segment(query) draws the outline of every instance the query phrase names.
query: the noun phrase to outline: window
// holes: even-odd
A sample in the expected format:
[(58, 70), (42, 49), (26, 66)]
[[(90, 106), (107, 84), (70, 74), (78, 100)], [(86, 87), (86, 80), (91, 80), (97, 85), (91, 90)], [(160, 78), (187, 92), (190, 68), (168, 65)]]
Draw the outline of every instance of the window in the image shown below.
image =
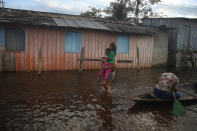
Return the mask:
[(127, 53), (128, 54), (129, 53), (130, 43), (130, 36), (128, 35), (118, 35), (117, 46), (117, 53)]
[(5, 32), (6, 38), (6, 50), (15, 51), (25, 51), (25, 34), (24, 30), (17, 28), (9, 28), (7, 29), (6, 30), (6, 34)]
[(65, 47), (65, 52), (80, 52), (81, 51), (82, 39), (82, 33), (80, 32), (66, 32), (66, 36)]

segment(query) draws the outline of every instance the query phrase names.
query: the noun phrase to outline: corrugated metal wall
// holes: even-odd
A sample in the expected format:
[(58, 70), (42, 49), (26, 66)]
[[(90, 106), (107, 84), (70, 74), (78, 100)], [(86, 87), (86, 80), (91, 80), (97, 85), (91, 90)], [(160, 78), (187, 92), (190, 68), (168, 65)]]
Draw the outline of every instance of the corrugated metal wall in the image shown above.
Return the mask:
[[(180, 29), (180, 33), (181, 37), (179, 43), (178, 41), (178, 45), (180, 48), (178, 49), (182, 49), (183, 45), (185, 44), (186, 38), (184, 37), (186, 34), (186, 32), (189, 32), (189, 35), (188, 36), (189, 38), (187, 38), (191, 47), (192, 48), (197, 51), (197, 22), (190, 21), (186, 21), (187, 20), (183, 21), (180, 21), (180, 25), (181, 25)], [(190, 28), (189, 31), (187, 30), (189, 29), (185, 29), (185, 27), (189, 27)]]
[[(42, 71), (61, 70), (79, 70), (79, 63), (80, 53), (65, 52), (65, 31), (61, 29), (50, 28), (32, 27), (25, 27), (26, 33), (26, 47), (25, 51), (12, 51), (0, 53), (1, 64), (0, 65), (0, 70), (9, 71), (34, 71), (38, 70), (38, 59), (39, 49), (42, 48)], [(139, 46), (140, 52), (140, 63), (141, 67), (151, 67), (152, 65), (153, 38), (153, 36), (147, 35), (131, 35), (130, 44), (130, 54), (117, 54), (118, 59), (130, 60), (134, 60), (134, 64), (125, 64), (127, 63), (118, 64), (118, 68), (136, 68), (137, 66), (136, 47)], [(104, 55), (105, 48), (107, 48), (111, 42), (117, 42), (117, 34), (115, 33), (104, 32), (94, 31), (82, 31), (83, 42), (82, 42), (85, 49), (85, 58), (91, 58), (98, 59)], [(85, 70), (97, 69), (101, 68), (99, 62), (85, 61), (83, 67)], [(5, 54), (5, 59), (3, 58)]]
[[(85, 52), (85, 58), (92, 58), (99, 59), (103, 56), (104, 56), (105, 49), (108, 47), (111, 42), (116, 42), (116, 34), (114, 33), (108, 33), (92, 31), (86, 31), (84, 32), (83, 33), (83, 41)], [(98, 62), (93, 62), (88, 61), (84, 62), (84, 69), (99, 69), (100, 65), (100, 63)]]
[(194, 48), (197, 52), (197, 23), (194, 27), (193, 25), (192, 27), (191, 30), (192, 28), (191, 33), (191, 41), (190, 41), (193, 49)]
[[(168, 27), (172, 28), (176, 28), (170, 32), (169, 41), (169, 50), (178, 50), (183, 48), (184, 46), (185, 41), (189, 41), (185, 39), (189, 39), (191, 47), (196, 50), (197, 50), (197, 25), (196, 21), (189, 20), (183, 19), (173, 18), (175, 19), (167, 18), (158, 18), (154, 19), (144, 19), (143, 23), (146, 25), (158, 27), (158, 26), (165, 25)], [(188, 32), (188, 30), (183, 28), (187, 26), (191, 27), (190, 34), (190, 38), (186, 38), (184, 34)]]
[[(140, 66), (143, 67), (150, 67), (152, 66), (152, 62), (153, 42), (153, 36), (145, 35), (131, 35), (130, 40), (130, 53), (128, 54), (117, 53), (117, 59), (126, 60), (133, 60), (133, 63), (122, 63), (118, 64), (118, 68), (136, 68), (137, 66), (137, 55), (136, 50), (137, 46), (139, 47), (140, 57)], [(84, 32), (84, 37), (83, 41), (85, 48), (85, 58), (101, 58), (104, 54), (105, 48), (109, 47), (109, 45), (112, 41), (113, 42), (117, 43), (117, 34), (113, 33), (105, 33), (101, 32), (87, 31), (89, 32)], [(100, 63), (98, 62), (94, 62), (90, 61), (88, 62), (84, 62), (84, 69), (99, 69), (100, 67)]]
[(180, 23), (179, 25), (176, 19), (171, 19), (159, 18), (151, 19), (148, 18), (143, 20), (143, 24), (149, 26), (158, 27), (163, 25), (167, 25), (165, 26), (171, 28), (176, 28), (174, 29), (169, 31), (169, 42), (168, 47), (169, 51), (176, 51), (178, 47), (177, 46), (177, 37), (179, 37)]
[[(181, 63), (183, 57), (181, 51), (183, 49), (188, 49), (188, 47), (192, 48), (192, 50), (197, 51), (197, 23), (196, 21), (182, 18), (157, 18), (153, 19), (149, 18), (148, 19), (144, 19), (143, 22), (146, 25), (151, 26), (155, 26), (157, 27), (162, 25), (166, 25), (167, 27), (174, 28), (174, 29), (170, 31), (169, 40), (169, 44), (168, 48), (169, 54), (168, 61), (168, 65), (173, 66), (178, 66), (176, 67), (182, 66)], [(196, 57), (196, 54), (195, 55)]]
[(183, 32), (184, 30), (183, 35), (183, 44), (182, 48), (185, 49), (187, 49), (190, 43), (190, 36), (191, 30), (191, 26), (187, 25), (184, 25), (183, 28)]

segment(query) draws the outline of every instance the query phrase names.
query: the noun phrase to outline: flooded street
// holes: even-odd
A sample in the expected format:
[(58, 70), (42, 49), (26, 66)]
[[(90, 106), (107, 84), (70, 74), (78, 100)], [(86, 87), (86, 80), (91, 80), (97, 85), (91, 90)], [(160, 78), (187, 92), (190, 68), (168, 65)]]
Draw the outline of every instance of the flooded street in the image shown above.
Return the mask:
[[(153, 83), (160, 74), (166, 71), (172, 71), (176, 73), (178, 72), (173, 69), (154, 68), (150, 69), (142, 69), (139, 73), (135, 70), (116, 70), (116, 78), (112, 83), (112, 93), (106, 93), (101, 86), (97, 83), (96, 78), (98, 74), (98, 71), (83, 71), (80, 75), (77, 71), (59, 72), (43, 72), (41, 76), (38, 76), (36, 72), (30, 73), (26, 72), (10, 73), (0, 73), (0, 130), (3, 131), (46, 131), (112, 131), (141, 131), (145, 130), (150, 131), (156, 130), (169, 131), (192, 131), (197, 130), (197, 113), (187, 110), (185, 116), (176, 118), (171, 113), (172, 109), (172, 105), (136, 105), (130, 98), (151, 90)], [(178, 73), (180, 80), (182, 84), (191, 83), (197, 79), (197, 72), (185, 68), (182, 73)], [(187, 106), (197, 111), (197, 105), (192, 104)]]

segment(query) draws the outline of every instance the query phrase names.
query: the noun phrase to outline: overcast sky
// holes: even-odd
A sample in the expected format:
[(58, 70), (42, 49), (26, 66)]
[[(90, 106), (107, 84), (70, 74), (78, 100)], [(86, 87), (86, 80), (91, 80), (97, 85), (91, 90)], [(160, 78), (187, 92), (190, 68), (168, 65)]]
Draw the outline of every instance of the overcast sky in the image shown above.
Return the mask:
[[(115, 0), (4, 0), (6, 3), (6, 8), (26, 9), (31, 10), (45, 11), (62, 13), (69, 14), (73, 14), (77, 15), (81, 13), (80, 12), (88, 10), (88, 6), (92, 6), (98, 8), (104, 8), (109, 5), (110, 2)], [(154, 6), (153, 7), (154, 11), (158, 13), (162, 12), (169, 17), (184, 17), (197, 18), (197, 0), (161, 0), (162, 2)]]

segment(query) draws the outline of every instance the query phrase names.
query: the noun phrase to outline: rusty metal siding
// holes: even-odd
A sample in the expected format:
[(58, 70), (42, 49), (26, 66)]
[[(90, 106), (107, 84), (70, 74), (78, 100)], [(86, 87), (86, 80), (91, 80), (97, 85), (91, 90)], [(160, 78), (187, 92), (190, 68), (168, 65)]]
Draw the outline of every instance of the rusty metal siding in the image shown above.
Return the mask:
[(29, 27), (27, 29), (27, 42), (26, 59), (27, 59), (26, 64), (26, 70), (34, 71), (37, 70), (38, 60), (38, 55), (40, 47), (42, 50), (41, 56), (42, 64), (42, 70), (46, 71), (55, 70), (67, 70), (69, 66), (65, 66), (65, 62), (64, 64), (65, 59), (69, 59), (68, 54), (70, 53), (65, 53), (64, 50), (65, 32), (61, 30), (57, 29), (53, 29), (34, 27), (35, 28)]
[(0, 72), (3, 71), (24, 71), (25, 69), (25, 54), (24, 52), (14, 51), (0, 51)]
[(128, 54), (117, 54), (117, 58), (120, 59), (122, 59), (133, 60), (133, 64), (128, 63), (124, 63), (118, 64), (118, 68), (136, 68), (137, 66), (137, 52), (136, 50), (138, 45), (139, 49), (140, 65), (140, 67), (151, 67), (152, 65), (152, 59), (153, 43), (153, 36), (145, 35), (131, 35), (130, 44), (130, 53)]
[[(100, 59), (104, 54), (105, 49), (109, 47), (109, 45), (111, 42), (115, 42), (116, 44), (116, 34), (114, 33), (97, 32), (95, 32), (97, 31), (84, 31), (83, 34), (83, 42), (85, 53), (85, 58), (89, 58), (92, 59), (92, 58), (96, 59)], [(93, 62), (88, 61), (84, 62), (84, 69), (99, 69), (100, 67), (100, 63), (98, 62)]]
[(15, 54), (15, 58), (16, 56), (15, 61), (16, 67), (16, 71), (25, 71), (25, 52), (18, 52), (16, 53)]
[[(149, 35), (131, 35), (130, 44), (130, 49), (129, 54), (125, 53), (117, 53), (117, 59), (132, 60), (135, 62), (133, 63), (122, 63), (118, 64), (118, 68), (136, 68), (137, 66), (137, 58), (136, 49), (138, 45), (140, 52), (140, 66), (143, 67), (151, 67), (152, 65), (152, 61), (153, 41), (153, 36)], [(110, 33), (96, 32), (90, 31), (88, 32), (84, 32), (83, 41), (85, 49), (85, 58), (100, 58), (105, 55), (104, 54), (105, 48), (109, 47), (109, 45), (112, 41), (113, 42), (117, 43), (117, 34), (115, 33)], [(99, 62), (91, 62), (88, 61), (84, 62), (84, 68), (87, 69), (99, 69), (100, 67)]]
[(28, 32), (29, 32), (27, 40), (29, 41), (28, 46), (29, 47), (27, 51), (26, 50), (27, 53), (30, 61), (27, 67), (31, 70), (37, 70), (38, 60), (38, 52), (41, 47), (42, 49), (42, 70), (46, 71), (57, 70), (77, 70), (79, 65), (79, 63), (78, 59), (80, 55), (80, 53), (65, 52), (64, 50), (65, 46), (65, 40), (66, 42), (65, 35), (65, 31), (58, 29), (33, 28), (29, 28)]
[(7, 71), (16, 71), (16, 61), (15, 56), (16, 58), (16, 53), (12, 52), (6, 52), (5, 57), (5, 66), (6, 64), (5, 69)]
[[(79, 63), (80, 53), (73, 53), (64, 51), (66, 38), (65, 37), (65, 30), (52, 28), (36, 27), (24, 27), (26, 34), (26, 40), (25, 51), (6, 51), (5, 56), (6, 67), (3, 71), (38, 71), (38, 56), (40, 48), (42, 49), (41, 58), (42, 63), (42, 67), (41, 67), (43, 71), (60, 70), (79, 70)], [(130, 54), (117, 54), (117, 58), (120, 59), (133, 60), (133, 63), (124, 63), (118, 64), (118, 68), (137, 68), (137, 60), (136, 49), (139, 45), (140, 53), (140, 63), (141, 67), (152, 67), (152, 58), (153, 40), (153, 36), (149, 35), (131, 35), (130, 44)], [(105, 48), (109, 47), (109, 43), (113, 42), (117, 43), (117, 33), (104, 32), (98, 31), (82, 31), (82, 44), (85, 50), (85, 58), (90, 58), (97, 59), (101, 58), (104, 54)], [(100, 68), (100, 62), (85, 61), (83, 67), (83, 68), (87, 70), (98, 69)], [(2, 63), (0, 66), (0, 72), (2, 69)], [(0, 56), (2, 59), (3, 55)]]

